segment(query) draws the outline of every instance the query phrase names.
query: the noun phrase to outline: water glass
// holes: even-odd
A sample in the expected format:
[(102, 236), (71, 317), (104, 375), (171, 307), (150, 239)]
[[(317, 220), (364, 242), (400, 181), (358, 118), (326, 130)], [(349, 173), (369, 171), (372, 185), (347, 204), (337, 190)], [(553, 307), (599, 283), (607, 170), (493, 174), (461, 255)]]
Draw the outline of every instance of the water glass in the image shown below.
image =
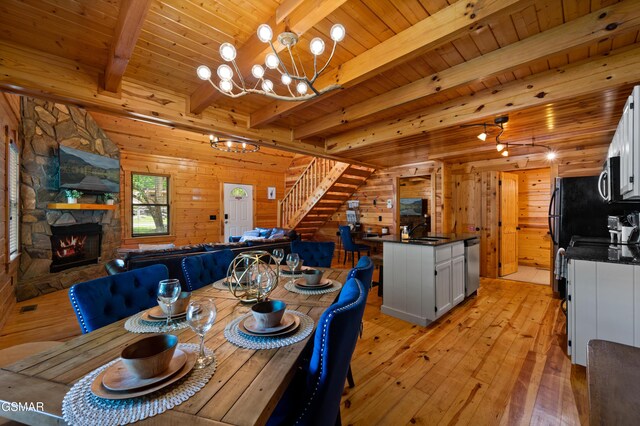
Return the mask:
[(294, 281), (293, 276), (295, 274), (294, 271), (297, 267), (299, 263), (300, 259), (298, 254), (296, 253), (289, 253), (286, 258), (286, 262), (289, 268), (292, 275), (291, 280), (292, 283)]
[(169, 330), (171, 320), (172, 308), (173, 303), (177, 301), (180, 295), (181, 291), (181, 287), (180, 283), (178, 279), (168, 279), (162, 280), (159, 283), (157, 298), (158, 303), (166, 305), (168, 307), (166, 324), (165, 325), (165, 330)]
[(217, 315), (215, 304), (212, 299), (198, 299), (190, 302), (187, 308), (186, 319), (189, 326), (200, 338), (200, 347), (199, 354), (194, 367), (200, 369), (206, 367), (212, 363), (214, 358), (212, 355), (207, 356), (204, 349), (204, 342), (205, 334), (210, 330), (214, 323)]

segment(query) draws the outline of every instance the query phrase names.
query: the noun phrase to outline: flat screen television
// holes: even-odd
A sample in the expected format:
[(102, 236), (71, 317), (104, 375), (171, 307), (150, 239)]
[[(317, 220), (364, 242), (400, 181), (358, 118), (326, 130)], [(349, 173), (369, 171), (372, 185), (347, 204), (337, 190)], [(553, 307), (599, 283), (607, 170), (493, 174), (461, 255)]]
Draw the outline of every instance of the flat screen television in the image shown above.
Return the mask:
[(420, 198), (400, 198), (400, 216), (422, 216), (426, 211), (424, 208), (427, 201)]
[(67, 147), (61, 145), (59, 151), (59, 180), (61, 188), (74, 189), (92, 193), (106, 192), (113, 193), (118, 193), (120, 189), (119, 179), (120, 175), (119, 160)]

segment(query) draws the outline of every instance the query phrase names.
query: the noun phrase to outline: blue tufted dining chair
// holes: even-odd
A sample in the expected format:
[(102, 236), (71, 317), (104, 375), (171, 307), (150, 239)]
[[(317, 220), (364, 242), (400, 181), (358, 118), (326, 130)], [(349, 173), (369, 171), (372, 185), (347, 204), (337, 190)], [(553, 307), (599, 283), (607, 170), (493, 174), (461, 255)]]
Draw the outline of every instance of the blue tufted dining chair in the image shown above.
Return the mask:
[(227, 249), (195, 256), (191, 256), (185, 257), (182, 261), (182, 268), (185, 278), (187, 291), (191, 291), (196, 290), (204, 286), (226, 277), (228, 268), (235, 256), (232, 250)]
[(83, 333), (87, 333), (149, 308), (157, 304), (157, 292), (159, 280), (168, 279), (168, 269), (163, 265), (154, 265), (147, 267), (104, 277), (73, 285), (69, 291), (69, 297)]
[(344, 285), (337, 301), (328, 308), (319, 319), (315, 334), (312, 353), (308, 365), (303, 367), (303, 372), (296, 377), (285, 393), (268, 422), (268, 425), (329, 425), (340, 424), (340, 403), (352, 355), (355, 348), (366, 303), (367, 294), (364, 284), (357, 279), (351, 277)]
[(291, 241), (291, 253), (299, 253), (300, 259), (304, 260), (303, 266), (327, 267), (331, 267), (335, 246), (335, 242), (296, 241)]
[(347, 255), (350, 251), (352, 262), (352, 267), (354, 267), (355, 261), (355, 252), (359, 253), (358, 254), (358, 259), (360, 259), (361, 251), (366, 251), (368, 256), (370, 256), (371, 250), (370, 246), (363, 244), (358, 244), (354, 242), (351, 235), (351, 231), (349, 226), (339, 226), (339, 230), (340, 236), (345, 254), (343, 265), (346, 263)]

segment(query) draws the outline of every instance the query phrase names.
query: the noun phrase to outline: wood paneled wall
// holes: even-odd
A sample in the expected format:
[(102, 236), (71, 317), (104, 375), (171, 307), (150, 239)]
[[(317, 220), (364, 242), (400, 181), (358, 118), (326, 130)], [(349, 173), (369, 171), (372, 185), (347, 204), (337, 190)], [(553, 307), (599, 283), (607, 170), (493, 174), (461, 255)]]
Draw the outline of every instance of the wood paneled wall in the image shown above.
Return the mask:
[(518, 206), (519, 216), (518, 225), (520, 229), (518, 233), (518, 260), (521, 265), (550, 269), (550, 261), (551, 239), (548, 233), (548, 222), (547, 218), (551, 189), (551, 172), (548, 168), (512, 172), (518, 176)]
[[(449, 200), (444, 183), (448, 178), (444, 175), (442, 163), (430, 161), (416, 165), (390, 168), (376, 171), (353, 195), (351, 199), (360, 201), (361, 224), (364, 230), (371, 228), (373, 232), (381, 232), (381, 228), (386, 226), (392, 234), (398, 231), (398, 224), (395, 217), (396, 205), (398, 197), (398, 178), (418, 176), (431, 175), (435, 191), (435, 212), (429, 212), (432, 216), (432, 232), (446, 232), (445, 227), (448, 222), (448, 218), (443, 225), (443, 211), (448, 210), (446, 204)], [(340, 208), (326, 224), (316, 233), (315, 239), (336, 241), (336, 234), (339, 225), (346, 224), (346, 202)], [(387, 208), (387, 200), (392, 200), (392, 208)]]
[(6, 159), (9, 140), (13, 139), (17, 144), (22, 144), (18, 133), (20, 112), (20, 100), (18, 96), (0, 92), (0, 172), (2, 179), (0, 186), (0, 196), (3, 201), (2, 208), (0, 208), (0, 262), (1, 266), (0, 273), (0, 329), (4, 325), (9, 313), (16, 302), (15, 289), (17, 282), (18, 258), (12, 261), (8, 258), (7, 219), (8, 200), (6, 192), (7, 184), (7, 166)]
[[(202, 160), (200, 161), (128, 152), (125, 147), (121, 152), (121, 196), (123, 201), (120, 205), (122, 217), (122, 239), (124, 247), (135, 247), (140, 243), (167, 243), (172, 242), (177, 245), (193, 244), (207, 242), (219, 242), (224, 238), (223, 217), (223, 183), (254, 184), (254, 226), (267, 227), (276, 227), (277, 200), (268, 200), (267, 195), (267, 187), (275, 186), (278, 197), (284, 196), (284, 173), (251, 170), (250, 166), (234, 168), (225, 167)], [(135, 238), (131, 238), (130, 181), (131, 172), (155, 173), (170, 176), (171, 236)], [(217, 215), (217, 220), (210, 220), (209, 215)]]

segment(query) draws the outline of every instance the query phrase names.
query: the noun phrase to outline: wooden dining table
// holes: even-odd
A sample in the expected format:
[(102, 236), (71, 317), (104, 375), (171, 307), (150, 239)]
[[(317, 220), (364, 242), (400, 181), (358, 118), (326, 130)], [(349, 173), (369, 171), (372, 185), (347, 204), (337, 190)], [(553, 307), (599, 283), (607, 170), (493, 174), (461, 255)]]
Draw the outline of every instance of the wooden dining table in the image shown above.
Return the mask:
[[(221, 290), (209, 285), (193, 292), (192, 298), (214, 298), (217, 309), (217, 320), (206, 336), (205, 345), (214, 351), (217, 362), (216, 371), (204, 388), (181, 404), (163, 413), (143, 420), (142, 424), (237, 425), (265, 424), (294, 375), (304, 349), (314, 334), (297, 343), (276, 349), (262, 350), (243, 349), (227, 341), (224, 335), (225, 326), (232, 320), (250, 311), (250, 305), (241, 303), (227, 290)], [(95, 369), (119, 357), (123, 347), (147, 336), (125, 330), (125, 319), (75, 338), (60, 345), (0, 369), (0, 404), (15, 402), (42, 403), (43, 411), (20, 411), (0, 410), (1, 416), (29, 424), (64, 424), (62, 413), (63, 398), (75, 382)], [(318, 295), (302, 295), (285, 290), (283, 277), (269, 298), (287, 302), (287, 307), (309, 315), (316, 322), (339, 293), (335, 292)], [(199, 343), (199, 338), (187, 327), (171, 333), (178, 336), (180, 343)], [(344, 283), (349, 270), (319, 268), (325, 270), (325, 277)]]

